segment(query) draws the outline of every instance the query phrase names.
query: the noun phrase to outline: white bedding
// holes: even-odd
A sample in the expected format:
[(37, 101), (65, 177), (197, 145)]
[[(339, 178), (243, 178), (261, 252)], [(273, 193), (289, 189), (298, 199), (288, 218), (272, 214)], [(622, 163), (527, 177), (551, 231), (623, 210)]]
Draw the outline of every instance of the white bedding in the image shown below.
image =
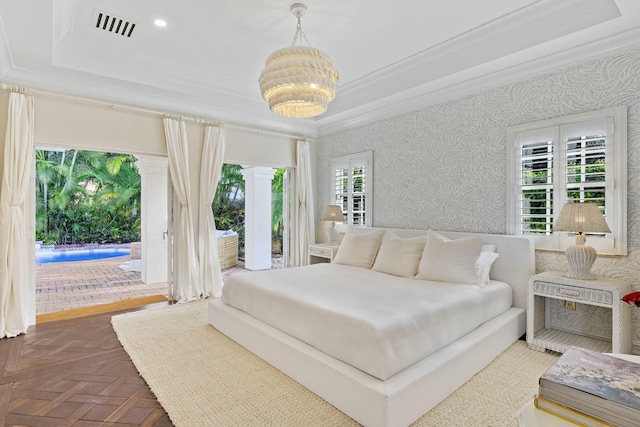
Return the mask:
[(458, 339), (486, 321), (509, 309), (512, 304), (512, 289), (508, 284), (491, 280), (484, 289), (474, 285), (433, 282), (398, 277), (362, 268), (335, 264), (317, 264), (312, 266), (237, 274), (226, 280), (222, 296), (222, 301), (375, 377), (384, 380)]

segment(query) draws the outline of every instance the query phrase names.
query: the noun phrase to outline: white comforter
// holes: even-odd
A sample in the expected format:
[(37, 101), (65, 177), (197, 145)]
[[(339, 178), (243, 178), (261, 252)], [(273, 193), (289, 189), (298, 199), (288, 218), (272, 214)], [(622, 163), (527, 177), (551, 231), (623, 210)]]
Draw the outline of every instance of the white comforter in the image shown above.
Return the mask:
[(484, 322), (509, 309), (512, 304), (512, 290), (506, 283), (491, 281), (484, 289), (474, 285), (455, 284), (402, 278), (361, 268), (335, 264), (317, 264), (312, 266), (236, 274), (227, 279), (223, 288), (222, 301), (375, 377), (384, 380), (456, 340)]

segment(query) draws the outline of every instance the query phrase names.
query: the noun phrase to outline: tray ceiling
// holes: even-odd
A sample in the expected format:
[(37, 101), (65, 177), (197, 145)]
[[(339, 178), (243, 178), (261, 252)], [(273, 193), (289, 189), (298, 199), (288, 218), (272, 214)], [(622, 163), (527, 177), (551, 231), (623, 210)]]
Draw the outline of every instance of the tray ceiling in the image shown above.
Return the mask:
[[(257, 80), (269, 53), (291, 44), (297, 20), (289, 13), (290, 0), (192, 0), (181, 2), (173, 0), (42, 0), (0, 1), (0, 81), (47, 90), (269, 129), (313, 136), (351, 127), (583, 60), (638, 46), (640, 35), (640, 3), (635, 0), (427, 0), (418, 1), (307, 0), (308, 12), (302, 19), (302, 27), (312, 46), (328, 52), (340, 74), (338, 94), (326, 114), (313, 119), (284, 119), (270, 112), (260, 94)], [(153, 24), (159, 17), (168, 23), (162, 28)]]

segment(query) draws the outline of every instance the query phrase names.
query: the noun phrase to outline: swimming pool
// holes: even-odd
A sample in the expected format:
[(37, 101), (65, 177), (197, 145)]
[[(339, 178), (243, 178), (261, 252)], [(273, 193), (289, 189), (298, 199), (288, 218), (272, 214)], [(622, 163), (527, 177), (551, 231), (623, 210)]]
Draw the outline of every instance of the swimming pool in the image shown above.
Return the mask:
[(130, 248), (98, 248), (96, 249), (79, 249), (55, 251), (56, 250), (46, 251), (36, 251), (36, 264), (63, 262), (83, 261), (130, 255)]

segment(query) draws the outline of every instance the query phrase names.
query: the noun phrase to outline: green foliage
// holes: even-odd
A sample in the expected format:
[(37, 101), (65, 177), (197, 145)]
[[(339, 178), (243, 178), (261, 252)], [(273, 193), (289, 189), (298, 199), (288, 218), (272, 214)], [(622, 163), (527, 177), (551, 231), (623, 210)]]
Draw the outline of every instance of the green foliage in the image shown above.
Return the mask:
[[(244, 248), (245, 237), (244, 233), (245, 211), (245, 183), (241, 171), (243, 167), (239, 165), (223, 164), (216, 194), (212, 206), (217, 231), (231, 229), (239, 233), (239, 247)], [(274, 242), (282, 242), (283, 234), (283, 224), (284, 202), (283, 198), (286, 169), (277, 169), (272, 182), (272, 234)]]
[(140, 240), (140, 216), (138, 212), (140, 204), (140, 178), (136, 165), (134, 156), (118, 154), (74, 150), (56, 151), (36, 150), (36, 239), (48, 244), (107, 243), (124, 243)]
[[(57, 151), (36, 150), (36, 239), (46, 244), (115, 243), (126, 243), (140, 240), (140, 199), (141, 195), (140, 178), (135, 162), (135, 157), (130, 155), (73, 150)], [(224, 164), (212, 207), (217, 230), (231, 229), (239, 233), (239, 247), (244, 248), (245, 202), (244, 198), (245, 184), (241, 172), (243, 166)], [(282, 242), (284, 204), (283, 194), (286, 169), (278, 169), (272, 183), (272, 231), (275, 241)]]
[(282, 239), (283, 218), (284, 210), (284, 184), (286, 169), (281, 168), (276, 170), (276, 172), (272, 181), (272, 232), (277, 240), (281, 241)]
[[(605, 190), (604, 186), (605, 174), (605, 160), (601, 158), (589, 158), (585, 165), (574, 161), (567, 162), (567, 183), (572, 184), (589, 183), (589, 184), (601, 182), (603, 186), (585, 187), (580, 186), (576, 189), (567, 189), (567, 201), (590, 201), (604, 207), (605, 201)], [(530, 234), (547, 234), (550, 225), (549, 220), (545, 216), (549, 208), (553, 213), (553, 189), (539, 190), (522, 190), (522, 198), (527, 201), (527, 211), (530, 217), (523, 218), (523, 223), (526, 223)], [(529, 171), (523, 173), (523, 181), (530, 184), (545, 185), (553, 183), (552, 175), (544, 168), (540, 171)]]
[(243, 169), (241, 165), (223, 164), (221, 174), (212, 206), (216, 229), (219, 230), (235, 230), (239, 235), (239, 248), (244, 248), (244, 222), (245, 218), (244, 181), (243, 177), (240, 171)]

